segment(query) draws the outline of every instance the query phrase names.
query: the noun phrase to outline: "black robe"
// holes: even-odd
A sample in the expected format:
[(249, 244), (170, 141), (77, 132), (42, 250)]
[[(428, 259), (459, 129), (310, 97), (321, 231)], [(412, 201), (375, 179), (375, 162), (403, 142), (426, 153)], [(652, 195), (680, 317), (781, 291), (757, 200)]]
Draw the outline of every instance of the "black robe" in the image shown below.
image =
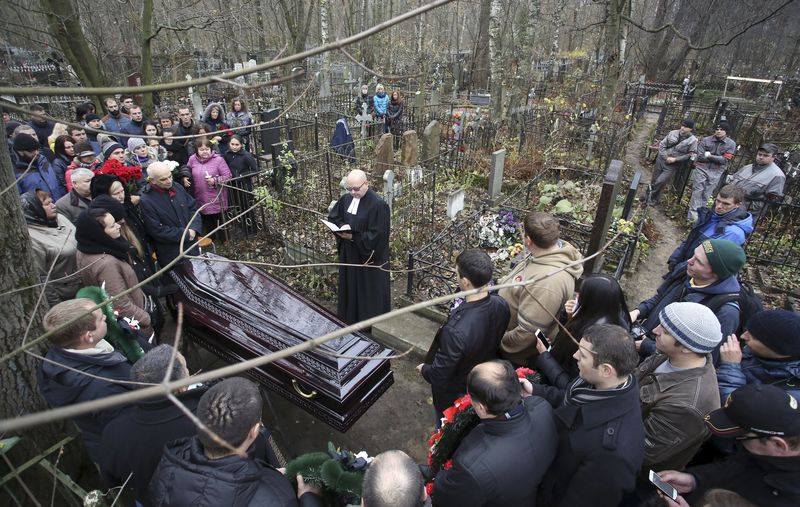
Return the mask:
[(389, 259), (390, 252), (389, 247), (390, 212), (388, 205), (371, 189), (368, 189), (360, 201), (356, 215), (346, 212), (353, 199), (350, 193), (341, 197), (329, 214), (328, 220), (339, 226), (349, 224), (353, 232), (352, 241), (342, 239), (337, 236), (337, 246), (340, 262), (351, 264), (368, 264), (378, 266), (384, 266), (385, 270), (369, 267), (346, 267), (342, 265), (339, 269), (338, 314), (346, 323), (351, 324), (388, 312), (391, 306), (390, 295)]

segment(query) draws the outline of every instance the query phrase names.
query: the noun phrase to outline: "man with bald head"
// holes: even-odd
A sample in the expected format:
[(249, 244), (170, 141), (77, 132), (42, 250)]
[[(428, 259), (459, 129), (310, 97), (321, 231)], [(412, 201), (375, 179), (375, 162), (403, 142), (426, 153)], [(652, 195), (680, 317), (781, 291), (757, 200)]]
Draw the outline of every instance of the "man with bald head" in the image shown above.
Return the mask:
[(390, 311), (389, 247), (390, 211), (388, 205), (371, 189), (365, 171), (356, 169), (350, 172), (346, 179), (346, 194), (337, 201), (329, 213), (328, 220), (349, 232), (338, 232), (336, 240), (340, 263), (359, 265), (339, 267), (338, 314), (346, 323), (352, 324)]
[[(159, 265), (164, 266), (179, 255), (181, 238), (184, 242), (184, 250), (194, 243), (201, 230), (201, 219), (197, 211), (195, 200), (179, 185), (174, 185), (170, 168), (165, 162), (154, 162), (147, 169), (147, 184), (142, 188), (140, 205), (147, 234), (152, 238)], [(191, 255), (199, 254), (197, 248), (192, 248), (187, 253)]]
[(474, 409), (481, 421), (460, 443), (454, 455), (452, 467), (437, 474), (432, 495), (434, 506), (535, 506), (538, 487), (556, 454), (558, 439), (552, 409), (548, 402), (537, 396), (522, 397), (522, 390), (515, 371), (507, 360), (495, 360), (476, 365), (468, 375), (467, 385)]
[(424, 480), (418, 465), (405, 452), (398, 450), (390, 450), (377, 455), (371, 463), (365, 474), (362, 489), (361, 507), (414, 507), (429, 506), (430, 502), (425, 491)]

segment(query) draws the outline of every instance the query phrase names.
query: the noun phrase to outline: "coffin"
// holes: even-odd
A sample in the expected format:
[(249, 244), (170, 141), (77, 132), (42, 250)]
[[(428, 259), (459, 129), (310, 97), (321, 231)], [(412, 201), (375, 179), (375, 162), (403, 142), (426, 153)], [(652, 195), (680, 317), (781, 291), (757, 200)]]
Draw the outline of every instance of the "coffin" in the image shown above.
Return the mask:
[[(235, 363), (274, 352), (344, 327), (343, 323), (326, 309), (300, 295), (285, 284), (257, 269), (207, 252), (201, 258), (182, 261), (171, 273), (180, 290), (174, 298), (184, 305), (184, 335), (227, 362)], [(392, 350), (377, 344), (365, 334), (357, 332), (342, 336), (316, 348), (248, 371), (247, 375), (268, 389), (279, 394), (339, 431), (345, 432), (394, 382), (389, 360)]]

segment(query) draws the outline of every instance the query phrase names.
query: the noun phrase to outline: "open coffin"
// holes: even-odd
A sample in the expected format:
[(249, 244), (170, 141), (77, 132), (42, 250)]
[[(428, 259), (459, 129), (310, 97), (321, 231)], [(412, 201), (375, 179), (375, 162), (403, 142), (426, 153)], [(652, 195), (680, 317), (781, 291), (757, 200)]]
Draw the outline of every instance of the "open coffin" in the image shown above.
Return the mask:
[[(257, 269), (207, 252), (202, 258), (182, 261), (171, 273), (180, 289), (175, 300), (184, 304), (184, 334), (226, 361), (233, 363), (274, 352), (344, 327), (343, 323), (326, 309), (300, 295), (283, 283)], [(376, 343), (363, 333), (351, 333), (330, 341), (320, 347), (279, 360), (248, 372), (252, 378), (343, 433), (394, 383), (388, 358), (393, 351)]]

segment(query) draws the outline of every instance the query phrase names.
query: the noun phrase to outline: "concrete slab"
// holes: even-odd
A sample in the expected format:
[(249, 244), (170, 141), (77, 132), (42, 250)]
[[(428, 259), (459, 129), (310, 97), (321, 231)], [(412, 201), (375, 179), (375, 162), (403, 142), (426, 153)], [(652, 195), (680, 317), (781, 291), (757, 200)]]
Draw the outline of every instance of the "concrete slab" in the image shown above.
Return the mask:
[(371, 335), (379, 342), (401, 353), (413, 347), (410, 355), (422, 360), (427, 352), (440, 325), (436, 322), (412, 312), (398, 316), (373, 326)]

